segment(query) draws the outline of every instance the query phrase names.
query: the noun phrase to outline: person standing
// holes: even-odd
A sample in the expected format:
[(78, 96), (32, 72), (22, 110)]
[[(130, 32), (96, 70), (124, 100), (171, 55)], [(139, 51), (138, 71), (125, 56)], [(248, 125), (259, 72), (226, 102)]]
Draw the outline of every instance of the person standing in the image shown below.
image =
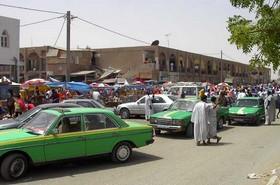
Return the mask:
[(206, 144), (206, 142), (208, 134), (207, 128), (208, 112), (208, 107), (206, 102), (207, 98), (207, 96), (203, 95), (205, 96), (201, 96), (201, 101), (200, 101), (195, 105), (192, 113), (191, 122), (195, 123), (194, 124), (194, 139), (196, 143), (197, 146), (200, 145), (201, 140), (204, 143), (202, 144)]
[(239, 99), (245, 97), (246, 97), (245, 89), (244, 88), (241, 90), (240, 91), (238, 94), (237, 99)]
[(26, 106), (20, 95), (17, 95), (16, 98), (14, 105), (15, 103), (15, 115), (17, 118), (17, 116), (22, 114), (22, 113), (26, 111)]
[(221, 139), (221, 137), (217, 136), (217, 112), (218, 108), (219, 108), (217, 104), (216, 105), (217, 98), (213, 96), (212, 98), (211, 96), (211, 103), (208, 104), (209, 107), (208, 108), (208, 139), (207, 143), (210, 144), (210, 139), (214, 139), (218, 140), (216, 141), (218, 144)]
[(271, 91), (268, 91), (267, 93), (267, 97), (266, 97), (264, 102), (265, 112), (265, 125), (271, 125), (272, 118), (271, 117), (271, 112), (270, 114), (271, 110), (271, 100), (272, 98)]
[(273, 88), (272, 93), (271, 97), (272, 95), (271, 102), (271, 112), (270, 110), (271, 117), (271, 121), (275, 122), (273, 121), (275, 121), (276, 113), (276, 100), (277, 96), (276, 98), (274, 89)]
[(145, 118), (148, 122), (150, 119), (150, 115), (153, 114), (153, 111), (152, 98), (148, 92), (145, 98)]
[(7, 106), (10, 117), (12, 117), (14, 115), (15, 109), (15, 100), (13, 96), (13, 90), (9, 89), (8, 91)]
[(276, 100), (277, 98), (276, 103), (276, 108), (278, 109), (277, 118), (278, 119), (279, 119), (280, 109), (280, 94), (277, 94), (277, 96)]

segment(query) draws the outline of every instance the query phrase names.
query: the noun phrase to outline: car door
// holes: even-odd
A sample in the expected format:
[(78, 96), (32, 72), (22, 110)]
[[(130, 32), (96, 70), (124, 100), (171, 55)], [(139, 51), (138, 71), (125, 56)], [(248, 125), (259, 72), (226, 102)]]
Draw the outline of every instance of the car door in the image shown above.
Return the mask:
[(136, 102), (134, 113), (134, 114), (143, 115), (145, 114), (145, 97), (147, 96), (144, 96), (137, 101)]
[(166, 102), (162, 97), (158, 96), (155, 95), (152, 101), (153, 101), (154, 114), (155, 113), (160, 112), (164, 110), (164, 109), (168, 107), (166, 103)]
[(73, 158), (85, 156), (85, 133), (82, 128), (81, 117), (80, 115), (74, 115), (72, 116), (63, 116), (57, 123), (54, 127), (49, 129), (53, 130), (53, 129), (58, 131), (58, 133), (54, 134), (48, 134), (48, 136), (45, 143), (45, 155), (46, 161), (60, 160), (63, 159)]
[(89, 156), (98, 154), (109, 153), (113, 150), (114, 145), (116, 142), (119, 135), (119, 128), (118, 126), (112, 118), (108, 115), (101, 113), (96, 113), (92, 114), (85, 114), (84, 117), (84, 121), (86, 136), (86, 155)]

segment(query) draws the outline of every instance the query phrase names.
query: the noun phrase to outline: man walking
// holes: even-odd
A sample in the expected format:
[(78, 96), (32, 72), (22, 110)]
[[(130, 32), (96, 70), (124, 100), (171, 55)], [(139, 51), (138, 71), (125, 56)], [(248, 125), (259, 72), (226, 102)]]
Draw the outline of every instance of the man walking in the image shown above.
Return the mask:
[(197, 103), (194, 107), (191, 120), (194, 124), (194, 138), (196, 142), (196, 145), (200, 145), (201, 140), (205, 145), (206, 143), (206, 142), (208, 134), (207, 129), (208, 111), (208, 107), (206, 103), (207, 97), (205, 95), (201, 97), (201, 101)]
[(216, 100), (217, 100), (215, 96), (211, 97), (211, 103), (208, 104), (209, 108), (208, 111), (208, 139), (207, 143), (210, 144), (210, 139), (216, 139), (216, 141), (218, 144), (221, 139), (221, 137), (217, 136), (217, 109), (219, 108), (217, 104), (216, 105)]
[(264, 103), (265, 111), (265, 125), (271, 125), (272, 118), (271, 115), (272, 117), (271, 112), (271, 103), (272, 97), (271, 92), (272, 91), (268, 90), (267, 94), (267, 98), (266, 96)]
[(150, 119), (150, 115), (153, 114), (153, 111), (152, 98), (149, 93), (150, 92), (148, 92), (145, 98), (145, 118), (148, 122)]

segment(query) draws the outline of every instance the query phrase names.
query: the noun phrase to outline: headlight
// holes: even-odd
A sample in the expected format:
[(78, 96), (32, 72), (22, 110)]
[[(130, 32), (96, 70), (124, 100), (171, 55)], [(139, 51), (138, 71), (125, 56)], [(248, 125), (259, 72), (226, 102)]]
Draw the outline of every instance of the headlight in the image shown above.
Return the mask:
[(183, 123), (183, 120), (172, 120), (172, 124), (175, 125), (183, 125), (184, 121)]

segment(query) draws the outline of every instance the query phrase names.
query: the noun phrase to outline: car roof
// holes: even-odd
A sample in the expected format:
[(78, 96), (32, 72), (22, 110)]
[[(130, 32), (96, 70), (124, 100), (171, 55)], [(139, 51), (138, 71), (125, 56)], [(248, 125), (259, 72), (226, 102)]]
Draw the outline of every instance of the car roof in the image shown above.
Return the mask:
[(44, 110), (47, 112), (53, 113), (57, 115), (61, 115), (62, 114), (66, 115), (71, 114), (90, 113), (106, 113), (110, 114), (113, 112), (111, 111), (106, 109), (96, 108), (77, 107), (73, 108), (66, 108), (52, 109)]
[(258, 100), (263, 98), (261, 97), (241, 97), (243, 98), (238, 98), (242, 100), (243, 99), (247, 99)]
[(73, 101), (95, 101), (92, 99), (87, 99), (80, 98), (76, 99), (71, 99), (65, 100), (62, 102)]
[(64, 103), (49, 103), (47, 104), (43, 104), (36, 106), (43, 109), (44, 109), (56, 107), (66, 107), (64, 108), (71, 107), (82, 107), (79, 105), (71, 103), (66, 103), (68, 104)]

